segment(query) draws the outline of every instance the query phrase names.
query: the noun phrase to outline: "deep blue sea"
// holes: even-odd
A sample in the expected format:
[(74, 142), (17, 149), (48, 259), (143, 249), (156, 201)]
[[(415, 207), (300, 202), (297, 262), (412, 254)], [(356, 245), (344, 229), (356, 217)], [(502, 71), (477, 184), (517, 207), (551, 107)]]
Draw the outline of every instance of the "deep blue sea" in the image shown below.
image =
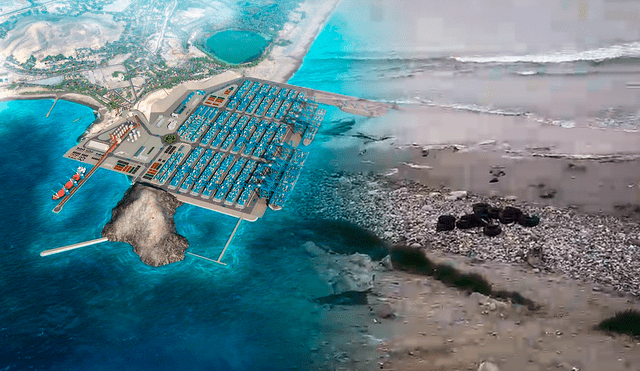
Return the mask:
[[(129, 186), (126, 177), (100, 169), (58, 214), (52, 213), (51, 193), (74, 172), (77, 163), (61, 157), (93, 119), (92, 109), (77, 104), (59, 100), (49, 118), (44, 118), (53, 100), (0, 102), (0, 166), (5, 177), (2, 186), (5, 209), (0, 215), (3, 257), (0, 261), (0, 370), (255, 370), (314, 369), (310, 350), (322, 341), (320, 331), (323, 311), (309, 299), (329, 293), (307, 260), (299, 245), (313, 237), (313, 227), (295, 221), (288, 211), (270, 212), (256, 223), (243, 223), (224, 259), (228, 266), (221, 266), (189, 256), (182, 262), (159, 268), (151, 268), (142, 263), (128, 244), (110, 242), (48, 257), (38, 256), (42, 250), (100, 237), (101, 228), (109, 220), (111, 210)], [(235, 219), (188, 205), (178, 208), (176, 222), (178, 231), (191, 241), (189, 251), (216, 258), (235, 224)], [(303, 185), (296, 192), (303, 192)]]

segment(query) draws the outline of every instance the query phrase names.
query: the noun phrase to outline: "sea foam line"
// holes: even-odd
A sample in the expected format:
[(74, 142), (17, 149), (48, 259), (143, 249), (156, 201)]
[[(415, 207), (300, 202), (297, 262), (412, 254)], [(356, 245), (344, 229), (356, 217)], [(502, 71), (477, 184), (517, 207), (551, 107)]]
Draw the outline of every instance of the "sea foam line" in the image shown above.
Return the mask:
[(452, 57), (455, 61), (467, 63), (517, 63), (521, 62), (538, 63), (560, 63), (582, 61), (600, 61), (624, 57), (640, 57), (640, 42), (635, 42), (618, 45), (614, 45), (595, 49), (580, 51), (568, 51), (540, 54), (513, 55), (491, 56)]
[(427, 165), (421, 165), (413, 163), (406, 162), (402, 162), (401, 164), (415, 169), (432, 169), (432, 167)]

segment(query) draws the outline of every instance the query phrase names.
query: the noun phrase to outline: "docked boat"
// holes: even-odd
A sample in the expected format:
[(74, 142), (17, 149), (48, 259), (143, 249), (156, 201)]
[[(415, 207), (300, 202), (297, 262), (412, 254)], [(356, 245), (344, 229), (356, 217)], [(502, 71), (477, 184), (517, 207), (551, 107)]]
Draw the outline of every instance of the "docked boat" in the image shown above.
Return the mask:
[(79, 181), (85, 177), (86, 169), (85, 167), (79, 166), (76, 171), (76, 172), (64, 185), (64, 186), (52, 195), (52, 200), (58, 200), (68, 194), (73, 187), (77, 186)]

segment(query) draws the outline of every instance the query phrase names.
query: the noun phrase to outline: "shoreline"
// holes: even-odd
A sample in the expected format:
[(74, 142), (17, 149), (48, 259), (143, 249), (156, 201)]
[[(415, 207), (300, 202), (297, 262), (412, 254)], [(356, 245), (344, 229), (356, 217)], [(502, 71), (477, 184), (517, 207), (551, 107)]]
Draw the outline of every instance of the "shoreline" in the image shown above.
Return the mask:
[(102, 126), (111, 124), (112, 112), (106, 107), (93, 98), (89, 96), (77, 93), (67, 92), (36, 93), (34, 94), (20, 94), (30, 88), (26, 88), (12, 94), (7, 94), (8, 92), (0, 93), (0, 101), (38, 100), (45, 99), (56, 99), (63, 100), (83, 105), (91, 108), (94, 112), (95, 119), (90, 125), (86, 127), (85, 132), (78, 139), (79, 142), (85, 135), (89, 133), (97, 127), (102, 130)]
[[(436, 250), (479, 259), (504, 263), (526, 263), (530, 248), (542, 247), (542, 259), (534, 264), (538, 270), (564, 274), (574, 279), (587, 281), (598, 285), (613, 287), (617, 291), (640, 296), (640, 280), (632, 273), (640, 269), (640, 226), (637, 221), (608, 214), (588, 213), (569, 207), (548, 206), (509, 199), (508, 197), (484, 196), (469, 192), (457, 199), (447, 199), (450, 189), (431, 187), (409, 180), (397, 180), (378, 174), (361, 174), (342, 171), (337, 173), (318, 171), (314, 181), (305, 185), (305, 193), (317, 195), (308, 199), (300, 198), (292, 206), (301, 218), (344, 220), (366, 229), (392, 244), (431, 246)], [(484, 202), (501, 207), (511, 206), (519, 208), (527, 215), (540, 215), (540, 225), (528, 229), (517, 224), (504, 226), (500, 235), (493, 237), (483, 236), (482, 229), (456, 230), (445, 232), (436, 232), (437, 219), (440, 215), (451, 214), (458, 217), (472, 212), (471, 204)]]
[[(398, 244), (424, 249), (425, 256), (440, 264), (450, 264), (461, 272), (481, 274), (496, 290), (514, 291), (540, 305), (541, 309), (528, 309), (509, 300), (475, 293), (469, 295), (432, 277), (392, 269), (385, 258), (370, 269), (373, 279), (364, 305), (331, 305), (322, 307), (328, 322), (326, 338), (330, 340), (322, 348), (330, 369), (368, 370), (372, 369), (405, 370), (422, 370), (429, 364), (448, 370), (463, 369), (476, 370), (483, 361), (490, 361), (503, 370), (524, 369), (531, 364), (543, 369), (563, 369), (598, 370), (621, 357), (635, 366), (640, 360), (637, 356), (640, 343), (626, 336), (613, 336), (593, 329), (594, 325), (620, 311), (630, 308), (640, 309), (640, 281), (634, 275), (640, 267), (640, 227), (638, 223), (607, 215), (591, 215), (568, 208), (550, 207), (469, 193), (462, 198), (447, 200), (448, 190), (427, 187), (411, 181), (390, 179), (381, 175), (320, 171), (304, 193), (316, 195), (290, 205), (301, 218), (345, 221), (370, 231), (391, 245)], [(495, 237), (484, 236), (481, 229), (459, 230), (437, 232), (435, 226), (439, 215), (452, 214), (458, 217), (471, 212), (471, 204), (485, 201), (494, 206), (515, 206), (530, 215), (540, 214), (540, 224), (530, 228), (503, 224), (501, 234)], [(598, 352), (597, 368), (592, 368), (582, 359), (581, 348)], [(362, 270), (344, 265), (347, 277), (360, 277)], [(356, 258), (356, 254), (343, 256), (329, 253), (329, 260)], [(612, 370), (622, 370), (625, 364), (618, 362)], [(311, 240), (304, 245), (317, 243), (323, 249), (320, 241)], [(542, 251), (540, 257), (534, 254), (536, 247)], [(319, 254), (307, 248), (312, 257)]]
[[(565, 207), (569, 206), (590, 212), (604, 212), (632, 210), (631, 205), (640, 205), (640, 180), (636, 175), (640, 166), (640, 155), (636, 153), (591, 154), (559, 153), (553, 148), (505, 149), (511, 147), (505, 142), (478, 142), (461, 145), (427, 145), (419, 143), (397, 145), (387, 140), (367, 144), (368, 137), (363, 140), (350, 138), (332, 138), (319, 149), (326, 158), (342, 158), (339, 163), (334, 161), (334, 169), (366, 173), (371, 171), (383, 174), (394, 179), (409, 179), (431, 187), (445, 187), (464, 190), (487, 196), (502, 196), (547, 205)], [(632, 216), (640, 220), (640, 214)]]
[[(305, 57), (319, 33), (320, 33), (339, 4), (341, 0), (332, 0), (331, 2), (325, 3), (314, 3), (316, 6), (310, 9), (310, 1), (303, 3), (293, 12), (303, 12), (307, 17), (296, 22), (290, 19), (283, 27), (278, 36), (272, 43), (282, 40), (292, 41), (292, 44), (285, 46), (274, 45), (267, 57), (256, 66), (243, 69), (242, 73), (246, 76), (286, 83), (298, 70), (302, 64)], [(313, 11), (315, 14), (309, 19), (308, 11)]]
[(59, 99), (69, 101), (75, 103), (82, 104), (91, 108), (95, 111), (99, 111), (101, 109), (106, 109), (106, 107), (93, 98), (89, 96), (77, 93), (67, 92), (62, 92), (58, 93), (54, 92), (48, 93), (22, 94), (19, 92), (12, 94), (6, 94), (0, 95), (0, 101), (23, 100), (50, 99)]

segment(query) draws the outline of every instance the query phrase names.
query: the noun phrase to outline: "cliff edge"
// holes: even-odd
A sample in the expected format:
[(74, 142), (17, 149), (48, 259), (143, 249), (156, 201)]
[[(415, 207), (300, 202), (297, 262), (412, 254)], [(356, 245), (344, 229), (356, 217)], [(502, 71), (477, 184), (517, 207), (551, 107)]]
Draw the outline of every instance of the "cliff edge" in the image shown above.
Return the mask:
[(126, 242), (133, 246), (135, 253), (139, 255), (142, 261), (148, 265), (156, 267), (183, 260), (189, 244), (185, 237), (177, 234), (173, 217), (177, 208), (182, 205), (174, 196), (162, 190), (138, 183), (129, 188), (113, 210), (111, 219), (102, 230), (102, 236), (111, 241)]

